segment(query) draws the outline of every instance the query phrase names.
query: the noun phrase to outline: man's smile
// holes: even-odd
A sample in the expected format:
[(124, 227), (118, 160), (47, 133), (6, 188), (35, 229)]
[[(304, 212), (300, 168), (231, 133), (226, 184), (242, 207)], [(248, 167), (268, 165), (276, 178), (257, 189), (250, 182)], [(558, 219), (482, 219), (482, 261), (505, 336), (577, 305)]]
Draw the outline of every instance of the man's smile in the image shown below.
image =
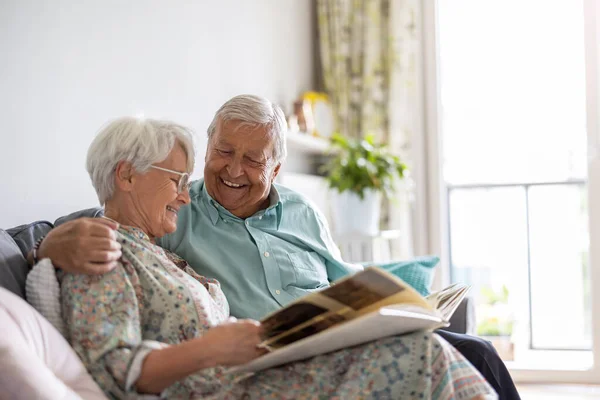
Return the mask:
[(231, 188), (241, 188), (247, 186), (242, 184), (237, 184), (226, 180), (221, 178), (220, 177), (221, 182), (227, 186)]

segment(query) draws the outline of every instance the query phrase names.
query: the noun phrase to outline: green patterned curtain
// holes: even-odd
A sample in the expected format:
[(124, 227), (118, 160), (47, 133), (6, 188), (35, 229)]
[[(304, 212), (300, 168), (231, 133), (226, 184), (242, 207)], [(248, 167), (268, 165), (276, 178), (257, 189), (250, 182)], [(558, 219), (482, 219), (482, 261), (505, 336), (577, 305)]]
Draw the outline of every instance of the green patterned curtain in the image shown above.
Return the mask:
[(362, 137), (372, 132), (378, 139), (385, 139), (389, 130), (389, 104), (391, 71), (393, 62), (390, 26), (390, 0), (317, 0), (317, 11), (323, 82), (333, 106), (339, 132), (350, 137)]
[[(413, 167), (413, 144), (417, 135), (423, 135), (423, 88), (421, 76), (423, 66), (422, 47), (421, 0), (317, 0), (317, 10), (321, 72), (324, 88), (332, 103), (339, 133), (352, 137), (363, 137), (369, 133), (375, 134), (377, 140), (383, 142), (400, 155), (409, 167)], [(382, 208), (382, 228), (402, 229), (403, 235), (400, 244), (392, 248), (400, 251), (394, 257), (408, 257), (412, 251), (412, 232), (416, 231), (412, 224), (412, 196), (411, 181), (406, 178), (397, 197), (393, 202), (385, 201)]]

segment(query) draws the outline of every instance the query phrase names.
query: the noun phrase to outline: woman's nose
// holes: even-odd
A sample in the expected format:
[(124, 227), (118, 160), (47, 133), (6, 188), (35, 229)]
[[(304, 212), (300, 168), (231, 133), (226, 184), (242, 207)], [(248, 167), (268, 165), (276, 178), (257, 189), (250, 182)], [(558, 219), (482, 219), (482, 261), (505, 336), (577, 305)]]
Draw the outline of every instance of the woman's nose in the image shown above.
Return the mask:
[(177, 200), (181, 202), (186, 205), (190, 203), (191, 201), (189, 190), (189, 188), (184, 188), (178, 195)]

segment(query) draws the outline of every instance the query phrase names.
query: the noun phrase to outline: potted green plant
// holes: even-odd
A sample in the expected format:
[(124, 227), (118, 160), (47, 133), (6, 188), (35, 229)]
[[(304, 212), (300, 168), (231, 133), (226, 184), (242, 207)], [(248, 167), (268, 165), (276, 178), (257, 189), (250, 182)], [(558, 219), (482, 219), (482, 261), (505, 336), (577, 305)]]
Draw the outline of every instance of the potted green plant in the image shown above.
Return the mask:
[(392, 153), (386, 145), (375, 142), (373, 135), (368, 135), (362, 139), (352, 139), (335, 133), (331, 139), (331, 158), (324, 166), (325, 176), (329, 186), (334, 191), (333, 208), (334, 230), (339, 234), (346, 234), (358, 232), (362, 234), (375, 235), (379, 230), (379, 219), (382, 196), (390, 197), (395, 193), (398, 180), (404, 178), (407, 171), (407, 167), (398, 156)]

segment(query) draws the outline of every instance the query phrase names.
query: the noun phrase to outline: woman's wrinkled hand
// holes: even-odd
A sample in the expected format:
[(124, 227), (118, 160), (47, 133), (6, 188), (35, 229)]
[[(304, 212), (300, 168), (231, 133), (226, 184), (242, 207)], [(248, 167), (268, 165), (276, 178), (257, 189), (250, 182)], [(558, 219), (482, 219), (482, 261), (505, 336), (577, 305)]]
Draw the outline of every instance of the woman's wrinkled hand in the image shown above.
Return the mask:
[(260, 323), (256, 321), (247, 319), (241, 320), (231, 318), (226, 322), (211, 329), (202, 337), (210, 343), (211, 351), (214, 355), (216, 365), (229, 366), (233, 366), (246, 363), (266, 353), (268, 351), (257, 346), (263, 341), (261, 337), (262, 329)]

